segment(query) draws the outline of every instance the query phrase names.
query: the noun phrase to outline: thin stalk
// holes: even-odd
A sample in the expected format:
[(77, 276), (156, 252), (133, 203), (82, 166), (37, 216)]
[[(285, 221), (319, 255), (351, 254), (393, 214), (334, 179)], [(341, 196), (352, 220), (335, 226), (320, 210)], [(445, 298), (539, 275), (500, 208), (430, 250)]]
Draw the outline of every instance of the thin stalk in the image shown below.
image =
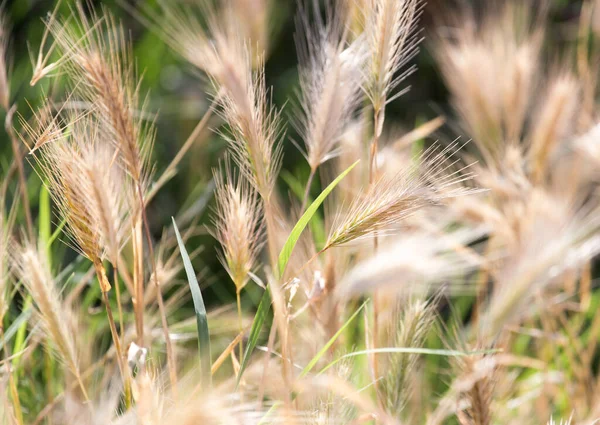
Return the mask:
[(312, 183), (316, 172), (316, 168), (311, 167), (311, 170), (307, 181), (305, 190), (300, 210), (300, 217), (305, 211), (305, 210), (308, 200)]
[(380, 128), (382, 124), (381, 119), (383, 118), (381, 115), (381, 109), (375, 107), (373, 116), (374, 128), (373, 139), (372, 139), (370, 148), (369, 169), (369, 185), (373, 184), (375, 180), (377, 170), (376, 157), (377, 156), (379, 139), (381, 134), (381, 128)]
[[(240, 334), (244, 332), (243, 327), (241, 304), (240, 294), (241, 290), (236, 289), (236, 297), (238, 316), (238, 322)], [(239, 343), (239, 356), (240, 362), (242, 361), (243, 357), (243, 338), (242, 338)]]
[(148, 247), (149, 255), (151, 263), (153, 280), (156, 287), (157, 298), (163, 331), (166, 343), (167, 359), (169, 374), (173, 393), (176, 399), (177, 397), (177, 382), (176, 367), (171, 340), (170, 337), (162, 293), (160, 288), (156, 271), (157, 270), (154, 255), (152, 243), (147, 217), (144, 205), (144, 200), (140, 182), (138, 180), (137, 184), (137, 188), (142, 215), (142, 219)]
[(137, 344), (141, 347), (144, 347), (144, 292), (143, 269), (143, 247), (140, 225), (142, 220), (138, 217), (135, 223), (132, 227), (132, 232), (133, 238), (132, 242), (134, 263), (133, 274), (134, 297), (133, 302), (134, 311), (136, 323), (136, 331), (138, 340)]
[(166, 168), (160, 177), (152, 187), (145, 198), (148, 203), (156, 194), (175, 174), (177, 167), (185, 155), (205, 128), (213, 113), (214, 107), (220, 99), (222, 95), (222, 90), (220, 90), (203, 116), (171, 162)]
[[(373, 123), (373, 137), (370, 150), (369, 173), (369, 187), (373, 185), (375, 181), (377, 172), (377, 164), (376, 160), (379, 140), (381, 133), (382, 123), (381, 108), (374, 106)], [(380, 309), (379, 294), (375, 291), (372, 298), (373, 304), (373, 326), (372, 345), (374, 349), (378, 348), (377, 343), (379, 336), (379, 313)], [(371, 366), (374, 379), (374, 385), (380, 407), (384, 407), (380, 395), (379, 380), (378, 365), (375, 353), (371, 354)], [(373, 236), (374, 250), (376, 254), (378, 247), (378, 237), (376, 231)]]
[(109, 324), (112, 340), (115, 347), (117, 362), (123, 380), (125, 383), (125, 372), (122, 360), (122, 353), (120, 341), (109, 300), (108, 296), (109, 288), (106, 273), (103, 265), (97, 260), (94, 265), (95, 265), (96, 274), (99, 281), (106, 283), (101, 283), (101, 290)]
[[(119, 337), (121, 342), (121, 347), (125, 340), (125, 335), (121, 295), (118, 276), (118, 267), (115, 263), (113, 266), (113, 283), (115, 288), (115, 292), (118, 311), (119, 319), (120, 333)], [(132, 405), (131, 375), (128, 372), (125, 377), (126, 382), (124, 387), (125, 395), (125, 407), (127, 411)]]
[(273, 270), (277, 270), (278, 260), (278, 246), (276, 237), (277, 233), (277, 228), (275, 220), (275, 210), (271, 200), (269, 198), (265, 199), (263, 197), (264, 201), (264, 208), (265, 218), (267, 230), (267, 241), (271, 266)]
[(123, 314), (120, 289), (118, 277), (118, 270), (117, 265), (113, 265), (113, 281), (115, 288), (115, 292), (118, 311), (119, 318), (120, 334), (120, 338), (123, 343), (124, 341), (124, 325)]
[(272, 324), (269, 334), (267, 345), (267, 352), (263, 364), (263, 370), (259, 388), (258, 391), (258, 403), (262, 406), (265, 390), (265, 386), (268, 367), (268, 363), (270, 356), (271, 352), (273, 352), (274, 343), (277, 330), (277, 326), (274, 324)]
[(30, 241), (34, 241), (34, 235), (33, 224), (27, 190), (27, 182), (23, 163), (23, 159), (21, 155), (19, 143), (12, 127), (12, 118), (16, 105), (8, 109), (5, 121), (5, 129), (10, 139), (14, 157), (18, 173), (20, 192), (26, 223), (27, 234)]
[[(10, 365), (12, 364), (9, 360), (5, 362), (7, 376), (8, 374), (10, 392), (14, 410), (16, 418), (18, 425), (24, 425), (22, 409), (19, 396), (18, 391)], [(2, 340), (6, 359), (10, 359), (10, 352), (7, 344), (5, 338), (4, 329), (3, 325), (0, 320), (0, 339)]]

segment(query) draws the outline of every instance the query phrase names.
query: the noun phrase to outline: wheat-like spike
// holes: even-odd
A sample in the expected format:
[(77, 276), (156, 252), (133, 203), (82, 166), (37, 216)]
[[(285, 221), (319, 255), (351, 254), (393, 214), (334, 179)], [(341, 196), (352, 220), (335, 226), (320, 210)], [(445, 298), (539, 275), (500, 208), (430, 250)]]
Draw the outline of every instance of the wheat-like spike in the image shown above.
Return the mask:
[(439, 287), (439, 284), (451, 283), (447, 289), (452, 295), (473, 294), (474, 288), (465, 278), (465, 273), (476, 269), (484, 264), (484, 259), (464, 248), (471, 245), (481, 238), (485, 237), (487, 233), (483, 228), (474, 228), (445, 233), (420, 230), (405, 231), (389, 244), (384, 244), (375, 256), (360, 262), (348, 271), (342, 279), (337, 289), (337, 295), (341, 298), (370, 293), (380, 289), (387, 290), (392, 293), (420, 296), (424, 296)]
[(534, 311), (533, 295), (549, 289), (569, 271), (577, 270), (598, 253), (600, 249), (598, 202), (597, 195), (589, 195), (583, 203), (580, 198), (567, 201), (543, 190), (535, 189), (529, 195), (529, 200), (521, 214), (518, 224), (519, 230), (514, 239), (509, 239), (505, 250), (495, 254), (499, 257), (504, 253), (503, 265), (496, 273), (494, 291), (490, 298), (489, 305), (480, 327), (482, 335), (492, 338), (508, 324), (517, 322)]
[(574, 128), (575, 117), (578, 111), (580, 86), (578, 82), (574, 76), (564, 73), (550, 82), (548, 89), (533, 126), (530, 143), (531, 172), (533, 181), (538, 183), (543, 181), (547, 174), (549, 162), (553, 153), (565, 138), (572, 135)]
[(266, 202), (270, 200), (281, 164), (282, 148), (280, 141), (282, 136), (281, 113), (271, 105), (266, 86), (263, 68), (249, 78), (245, 97), (241, 102), (227, 90), (222, 98), (222, 114), (229, 126), (229, 132), (223, 134), (231, 145), (230, 152), (243, 173), (249, 181), (253, 183), (257, 190)]
[(346, 13), (340, 1), (328, 5), (326, 17), (327, 22), (323, 22), (320, 12), (313, 10), (304, 2), (300, 2), (300, 10), (296, 19), (297, 34), (296, 41), (300, 65), (300, 101), (293, 120), (306, 145), (308, 163), (313, 171), (321, 164), (336, 155), (336, 147), (351, 118), (361, 98), (363, 74), (362, 70), (366, 57), (366, 47), (363, 39), (356, 40), (349, 46), (348, 41), (348, 31), (346, 27)]
[(87, 16), (81, 3), (77, 3), (69, 20), (52, 19), (47, 24), (62, 55), (62, 61), (73, 85), (73, 91), (96, 107), (96, 115), (104, 122), (106, 130), (113, 136), (108, 139), (119, 152), (119, 160), (137, 184), (145, 185), (149, 178), (148, 161), (155, 134), (152, 121), (145, 114), (147, 99), (140, 102), (140, 91), (131, 57), (131, 46), (125, 39), (124, 31), (115, 21), (112, 15), (105, 11), (101, 19), (93, 12), (90, 20)]
[(202, 3), (201, 9), (204, 20), (199, 19), (194, 10), (165, 3), (161, 5), (164, 15), (159, 29), (168, 43), (189, 62), (207, 74), (215, 87), (222, 109), (221, 114), (229, 125), (231, 133), (227, 135), (234, 158), (248, 179), (253, 182), (263, 198), (270, 198), (281, 161), (281, 135), (280, 112), (272, 106), (265, 83), (263, 61), (252, 56), (252, 48), (231, 19), (230, 5), (226, 5), (218, 11), (207, 2)]
[(435, 52), (442, 69), (442, 74), (451, 92), (454, 105), (460, 116), (465, 130), (472, 136), (488, 167), (498, 168), (505, 148), (517, 144), (523, 136), (529, 107), (535, 90), (540, 66), (539, 61), (544, 29), (539, 19), (544, 13), (544, 7), (537, 11), (513, 1), (508, 1), (500, 8), (493, 6), (486, 8), (483, 23), (476, 22), (473, 10), (445, 13), (441, 19), (446, 25), (439, 28), (447, 28), (448, 20), (458, 25), (450, 34), (440, 34), (436, 42)]
[(228, 163), (220, 170), (214, 170), (216, 184), (215, 195), (217, 203), (213, 220), (215, 228), (214, 233), (216, 238), (220, 243), (223, 250), (220, 259), (235, 285), (238, 292), (246, 285), (249, 279), (249, 274), (255, 268), (259, 249), (262, 243), (261, 236), (263, 224), (261, 206), (253, 187), (249, 186), (246, 180), (233, 174)]
[(74, 332), (73, 313), (69, 305), (62, 300), (59, 289), (51, 273), (44, 249), (37, 248), (32, 245), (21, 245), (14, 244), (11, 248), (11, 257), (15, 272), (31, 296), (36, 306), (35, 312), (44, 331), (45, 336), (52, 342), (52, 346), (58, 352), (59, 357), (78, 380), (82, 390), (86, 391), (82, 384)]
[(54, 138), (44, 142), (35, 157), (48, 181), (51, 193), (62, 215), (66, 218), (70, 237), (75, 249), (97, 265), (106, 255), (113, 264), (117, 264), (120, 249), (126, 240), (130, 227), (131, 208), (130, 203), (130, 181), (119, 166), (115, 152), (107, 141), (110, 135), (104, 134), (100, 123), (96, 121), (93, 115), (88, 114), (84, 116), (70, 115), (61, 124), (59, 116), (55, 116), (48, 121), (48, 115), (39, 118), (42, 123), (45, 119), (47, 124), (37, 131), (29, 126), (29, 131), (38, 146), (41, 138), (46, 139), (50, 133)]
[[(384, 106), (403, 92), (393, 95), (391, 94), (402, 80), (414, 70), (412, 67), (403, 73), (398, 72), (417, 54), (419, 38), (415, 33), (415, 27), (419, 16), (420, 0), (371, 0), (364, 3), (364, 8), (362, 12), (365, 17), (365, 34), (369, 48), (370, 58), (367, 64), (365, 90), (371, 101), (376, 112), (384, 110)], [(374, 131), (381, 135), (381, 127)], [(379, 126), (383, 125), (382, 119)]]
[[(409, 300), (405, 307), (396, 306), (392, 319), (392, 324), (388, 332), (392, 333), (390, 337), (394, 347), (422, 347), (430, 330), (434, 323), (435, 315), (435, 302), (417, 299)], [(387, 411), (395, 417), (399, 417), (405, 406), (413, 388), (410, 381), (416, 369), (419, 355), (412, 353), (405, 354), (392, 354), (386, 360), (386, 364), (382, 371), (383, 375), (383, 382), (381, 387)]]
[(446, 154), (453, 151), (457, 146), (457, 141), (442, 150), (437, 152), (435, 147), (428, 149), (423, 155), (420, 161), (423, 171), (418, 170), (418, 165), (402, 171), (391, 177), (383, 176), (371, 186), (363, 196), (358, 196), (352, 201), (345, 214), (337, 216), (333, 225), (324, 249), (341, 245), (377, 232), (384, 231), (426, 206), (439, 204), (443, 199), (460, 196), (470, 192), (459, 184), (471, 178), (469, 173), (462, 174), (462, 170), (447, 172), (457, 161), (450, 161), (446, 158)]

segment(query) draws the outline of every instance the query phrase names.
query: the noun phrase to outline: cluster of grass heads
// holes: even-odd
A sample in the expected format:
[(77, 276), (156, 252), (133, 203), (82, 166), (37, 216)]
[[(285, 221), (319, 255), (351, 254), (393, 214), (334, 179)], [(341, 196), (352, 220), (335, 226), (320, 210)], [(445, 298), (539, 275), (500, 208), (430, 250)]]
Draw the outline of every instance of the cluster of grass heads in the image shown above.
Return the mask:
[[(600, 57), (597, 1), (583, 1), (573, 44), (557, 53), (546, 41), (547, 2), (525, 5), (515, 0), (492, 2), (484, 6), (436, 10), (435, 32), (428, 40), (455, 107), (452, 116), (435, 118), (397, 136), (385, 109), (403, 94), (423, 37), (418, 25), (425, 5), (418, 0), (298, 0), (296, 27), (299, 84), (287, 107), (278, 108), (264, 70), (275, 35), (270, 22), (278, 7), (276, 0), (162, 1), (155, 6), (122, 6), (201, 74), (196, 84), (211, 104), (166, 167), (155, 161), (156, 115), (144, 90), (127, 29), (107, 9), (76, 1), (61, 8), (60, 3), (46, 16), (39, 51), (31, 52), (31, 86), (40, 90), (41, 104), (19, 111), (11, 89), (8, 20), (0, 18), (0, 103), (13, 154), (0, 179), (0, 425), (51, 424), (443, 424), (481, 425), (573, 422), (591, 425), (600, 419), (600, 378), (598, 358), (600, 292), (594, 287), (594, 259), (600, 251), (600, 129), (596, 103)], [(182, 160), (209, 128), (223, 144), (211, 181), (158, 233), (152, 232), (152, 203), (179, 171)], [(190, 241), (207, 232), (219, 245), (214, 254), (229, 278), (218, 280), (198, 268), (200, 250)], [(281, 169), (288, 139), (306, 159), (308, 176), (298, 176)], [(205, 304), (207, 286), (236, 294), (234, 302), (214, 306)], [(459, 138), (426, 142), (449, 120)], [(208, 221), (203, 214), (213, 196)]]

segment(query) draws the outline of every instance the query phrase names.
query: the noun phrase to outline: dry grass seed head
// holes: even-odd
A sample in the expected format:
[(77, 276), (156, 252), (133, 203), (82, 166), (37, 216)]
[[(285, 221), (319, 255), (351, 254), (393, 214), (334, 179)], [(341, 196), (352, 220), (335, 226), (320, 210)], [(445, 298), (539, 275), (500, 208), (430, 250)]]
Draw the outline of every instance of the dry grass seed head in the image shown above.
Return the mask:
[(255, 186), (264, 199), (269, 199), (273, 190), (281, 159), (281, 149), (280, 142), (281, 134), (280, 113), (271, 104), (265, 82), (263, 60), (254, 56), (250, 41), (239, 35), (239, 27), (231, 17), (236, 15), (230, 11), (230, 4), (218, 10), (205, 2), (200, 9), (205, 17), (202, 21), (192, 9), (165, 3), (161, 5), (166, 18), (160, 20), (161, 24), (159, 30), (170, 45), (186, 59), (207, 74), (215, 87), (221, 108), (221, 114), (229, 126), (230, 131), (224, 133), (226, 139), (230, 142), (232, 154), (243, 173)]
[(436, 54), (444, 77), (452, 95), (454, 104), (466, 130), (473, 138), (489, 167), (498, 167), (496, 162), (503, 152), (504, 146), (517, 144), (523, 135), (528, 109), (536, 84), (543, 31), (542, 18), (544, 14), (544, 7), (535, 12), (530, 9), (511, 0), (501, 8), (487, 6), (483, 22), (477, 23), (474, 10), (468, 9), (458, 14), (454, 12), (444, 14), (442, 19), (447, 21), (449, 15), (453, 23), (457, 23), (457, 28), (453, 28), (451, 33), (441, 34), (436, 43)]
[(315, 170), (319, 165), (337, 154), (336, 147), (348, 125), (361, 99), (364, 62), (366, 58), (366, 48), (363, 38), (356, 40), (351, 44), (348, 43), (348, 31), (346, 27), (347, 15), (343, 4), (339, 1), (327, 5), (325, 23), (319, 11), (312, 10), (310, 6), (302, 2), (296, 21), (296, 42), (300, 64), (300, 95), (299, 106), (296, 110), (294, 122), (303, 138), (307, 151), (306, 155), (311, 169)]
[(341, 298), (352, 297), (357, 295), (383, 291), (395, 296), (411, 296), (422, 297), (438, 289), (440, 285), (451, 284), (443, 289), (454, 295), (473, 294), (474, 288), (468, 283), (467, 274), (482, 266), (484, 260), (475, 254), (467, 255), (465, 246), (470, 246), (485, 236), (487, 232), (482, 228), (464, 229), (446, 233), (422, 230), (407, 230), (388, 244), (381, 246), (376, 255), (359, 263), (347, 272), (337, 288), (337, 295)]
[(531, 198), (521, 213), (519, 238), (506, 241), (495, 255), (499, 259), (504, 252), (504, 258), (495, 276), (496, 283), (485, 316), (481, 322), (482, 335), (492, 338), (508, 324), (518, 323), (522, 319), (536, 310), (533, 296), (547, 294), (557, 290), (553, 285), (564, 277), (566, 272), (576, 272), (600, 251), (598, 200), (597, 193), (586, 197), (584, 202), (568, 202), (542, 190), (536, 190), (529, 194)]
[(328, 238), (325, 249), (344, 244), (371, 235), (375, 232), (385, 232), (401, 221), (424, 207), (438, 204), (445, 199), (467, 194), (471, 191), (460, 184), (464, 181), (473, 177), (468, 173), (463, 173), (463, 169), (449, 171), (458, 162), (449, 160), (445, 156), (457, 149), (458, 145), (455, 141), (447, 147), (439, 151), (435, 146), (425, 151), (415, 166), (401, 171), (394, 176), (383, 176), (371, 186), (363, 196), (358, 196), (352, 201), (345, 214), (338, 214)]
[[(421, 299), (410, 297), (402, 300), (396, 298), (398, 304), (394, 306), (391, 320), (387, 330), (389, 339), (392, 347), (413, 347), (418, 348), (423, 347), (427, 336), (434, 322), (436, 305), (435, 301), (428, 301)], [(399, 417), (410, 397), (412, 389), (411, 378), (415, 377), (419, 355), (412, 353), (399, 353), (397, 354), (390, 354), (386, 357), (378, 357), (379, 362), (384, 359), (382, 386), (381, 386), (387, 411), (395, 417)], [(406, 304), (403, 308), (399, 303)]]
[(238, 292), (246, 285), (249, 279), (249, 273), (253, 271), (262, 241), (262, 210), (255, 191), (242, 176), (236, 176), (227, 164), (220, 169), (215, 171), (216, 193), (215, 197), (217, 204), (213, 221), (215, 228), (215, 236), (220, 243), (223, 250), (220, 259), (235, 285)]
[(221, 113), (228, 125), (228, 132), (224, 133), (226, 138), (230, 144), (230, 151), (239, 168), (248, 181), (252, 182), (256, 189), (266, 202), (271, 198), (281, 163), (282, 151), (281, 139), (282, 135), (281, 114), (272, 104), (265, 82), (264, 69), (262, 65), (260, 70), (250, 76), (242, 105), (228, 90), (223, 94), (221, 104), (222, 108)]
[[(403, 92), (391, 95), (397, 87), (415, 68), (412, 68), (399, 74), (400, 70), (417, 54), (419, 38), (415, 31), (415, 27), (419, 16), (420, 0), (369, 0), (364, 3), (362, 12), (365, 17), (365, 35), (369, 50), (370, 58), (367, 63), (365, 90), (377, 113), (384, 110), (386, 105)], [(381, 134), (383, 120), (380, 121), (381, 128), (375, 129), (376, 133)]]
[(148, 99), (140, 102), (140, 90), (131, 56), (131, 45), (126, 41), (123, 29), (109, 12), (103, 9), (103, 15), (99, 18), (94, 11), (89, 19), (81, 3), (77, 3), (69, 19), (48, 21), (49, 29), (62, 54), (62, 60), (73, 85), (73, 91), (83, 100), (94, 106), (96, 114), (112, 137), (108, 139), (119, 153), (119, 159), (125, 169), (137, 184), (146, 184), (149, 178), (148, 162), (155, 135), (153, 124), (145, 112)]
[(67, 223), (69, 236), (75, 249), (96, 264), (106, 255), (113, 264), (117, 264), (119, 252), (127, 237), (130, 227), (131, 208), (130, 203), (130, 181), (118, 165), (116, 153), (107, 140), (111, 136), (103, 132), (102, 124), (95, 121), (94, 117), (90, 114), (83, 116), (68, 117), (66, 124), (58, 123), (60, 117), (56, 117), (47, 124), (55, 128), (56, 139), (45, 143), (36, 157), (41, 167), (43, 176), (47, 179), (52, 196)]
[(541, 183), (547, 175), (550, 161), (554, 153), (566, 137), (572, 136), (580, 102), (580, 89), (579, 84), (575, 77), (566, 72), (550, 80), (548, 84), (547, 93), (540, 106), (537, 117), (532, 124), (530, 147), (531, 174), (534, 183)]
[(46, 250), (37, 248), (32, 245), (21, 246), (16, 244), (11, 247), (11, 258), (16, 275), (23, 284), (35, 303), (35, 312), (45, 336), (51, 343), (50, 348), (55, 349), (58, 354), (59, 358), (76, 377), (80, 377), (79, 368), (78, 351), (75, 336), (75, 329), (74, 316), (70, 306), (60, 297), (60, 290), (51, 273), (46, 256)]

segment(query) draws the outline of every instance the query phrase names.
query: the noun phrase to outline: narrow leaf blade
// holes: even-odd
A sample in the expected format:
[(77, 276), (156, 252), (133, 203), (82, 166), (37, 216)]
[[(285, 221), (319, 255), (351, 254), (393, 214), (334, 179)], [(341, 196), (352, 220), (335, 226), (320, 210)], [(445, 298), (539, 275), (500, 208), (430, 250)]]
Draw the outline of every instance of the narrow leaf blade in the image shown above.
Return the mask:
[(302, 216), (298, 221), (292, 230), (288, 238), (279, 255), (278, 266), (279, 277), (283, 276), (286, 267), (293, 250), (303, 231), (315, 213), (326, 198), (330, 193), (345, 176), (357, 165), (359, 161), (357, 161), (344, 171), (331, 183), (320, 194), (311, 204), (306, 210)]
[(203, 379), (203, 383), (207, 386), (211, 386), (211, 369), (210, 346), (210, 338), (206, 310), (205, 306), (195, 272), (174, 218), (172, 218), (174, 228), (188, 281), (192, 295), (197, 324), (198, 341), (200, 357), (201, 371)]
[(257, 343), (260, 332), (270, 310), (271, 300), (269, 287), (267, 286), (263, 294), (253, 321), (243, 359), (241, 361), (240, 367), (236, 382), (236, 389), (239, 384), (243, 373), (249, 363), (249, 359)]

